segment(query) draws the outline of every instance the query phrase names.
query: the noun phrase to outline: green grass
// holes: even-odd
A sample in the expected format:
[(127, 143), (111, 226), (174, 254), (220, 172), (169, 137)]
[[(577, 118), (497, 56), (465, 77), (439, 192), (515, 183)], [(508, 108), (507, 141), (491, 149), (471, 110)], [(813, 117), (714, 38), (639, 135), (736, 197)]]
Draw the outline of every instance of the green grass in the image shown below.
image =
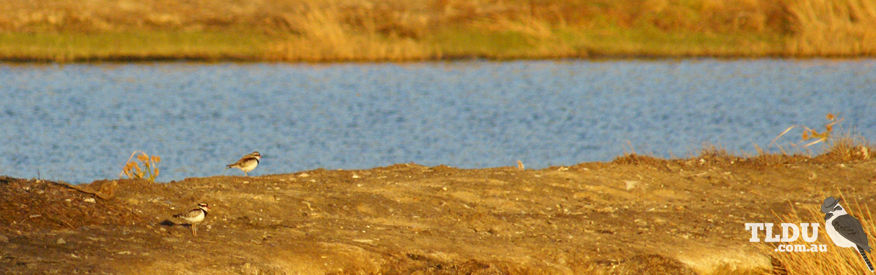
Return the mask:
[(580, 40), (585, 41), (585, 45), (593, 55), (619, 56), (762, 56), (780, 53), (783, 46), (783, 40), (781, 36), (773, 34), (743, 33), (714, 33), (665, 31), (645, 26), (638, 28), (622, 28), (614, 27), (597, 30), (582, 30)]
[(61, 61), (116, 60), (124, 61), (129, 60), (182, 59), (188, 58), (201, 60), (224, 59), (258, 59), (265, 51), (265, 47), (270, 39), (264, 35), (244, 32), (222, 31), (147, 31), (108, 32), (94, 33), (68, 32), (0, 33), (0, 58), (9, 60), (36, 61), (44, 60)]
[(782, 53), (784, 37), (776, 34), (762, 33), (730, 33), (670, 32), (644, 26), (637, 28), (625, 28), (614, 26), (608, 26), (596, 30), (570, 27), (553, 28), (548, 36), (542, 36), (510, 31), (500, 31), (494, 32), (465, 29), (449, 29), (435, 34), (426, 41), (445, 57), (481, 57), (502, 59), (511, 58), (593, 57), (598, 56), (612, 57), (647, 56), (714, 56), (737, 57), (778, 55)]
[(524, 34), (518, 32), (506, 31), (493, 32), (467, 29), (446, 29), (438, 32), (427, 39), (427, 43), (433, 46), (442, 56), (459, 57), (498, 57), (518, 55), (526, 52), (535, 47), (538, 42), (537, 40)]

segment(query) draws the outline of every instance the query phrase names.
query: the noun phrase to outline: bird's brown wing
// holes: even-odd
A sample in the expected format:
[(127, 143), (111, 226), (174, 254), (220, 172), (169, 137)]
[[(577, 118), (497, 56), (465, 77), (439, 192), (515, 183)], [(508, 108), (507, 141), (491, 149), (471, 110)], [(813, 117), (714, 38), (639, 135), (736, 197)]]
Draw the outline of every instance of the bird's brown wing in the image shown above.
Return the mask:
[(243, 165), (245, 163), (252, 160), (256, 160), (258, 159), (250, 155), (246, 155), (237, 161), (237, 162), (227, 165), (227, 167), (231, 167)]
[(194, 209), (184, 213), (182, 213), (174, 215), (174, 217), (181, 218), (190, 218), (188, 219), (194, 218), (200, 215), (202, 210), (200, 209)]

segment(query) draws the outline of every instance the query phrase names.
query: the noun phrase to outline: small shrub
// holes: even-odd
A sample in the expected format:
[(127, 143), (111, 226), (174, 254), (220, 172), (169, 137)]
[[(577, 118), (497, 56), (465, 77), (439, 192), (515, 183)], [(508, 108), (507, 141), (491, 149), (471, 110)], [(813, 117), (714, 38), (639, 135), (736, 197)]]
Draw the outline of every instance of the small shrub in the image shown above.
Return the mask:
[[(150, 156), (141, 151), (134, 151), (127, 161), (120, 175), (124, 175), (131, 179), (145, 179), (153, 183), (155, 179), (159, 174), (159, 163), (162, 159), (156, 155)], [(136, 160), (132, 159), (136, 156)]]
[(834, 130), (834, 126), (842, 121), (842, 118), (837, 118), (833, 113), (829, 113), (825, 116), (828, 122), (824, 125), (825, 130), (820, 132), (814, 129), (800, 125), (792, 125), (786, 129), (775, 138), (773, 140), (771, 144), (775, 145), (781, 150), (783, 154), (787, 154), (784, 148), (776, 142), (781, 138), (795, 128), (802, 128), (803, 130), (801, 137), (801, 141), (799, 144), (791, 143), (790, 146), (806, 149), (812, 146), (820, 143), (824, 144), (828, 144)]
[(802, 141), (814, 140), (802, 146), (805, 148), (822, 142), (826, 143), (831, 136), (833, 129), (833, 125), (834, 125), (842, 121), (842, 118), (837, 119), (837, 117), (831, 113), (828, 113), (826, 116), (828, 123), (824, 125), (825, 129), (823, 132), (819, 132), (813, 129), (803, 126), (804, 130), (802, 136)]

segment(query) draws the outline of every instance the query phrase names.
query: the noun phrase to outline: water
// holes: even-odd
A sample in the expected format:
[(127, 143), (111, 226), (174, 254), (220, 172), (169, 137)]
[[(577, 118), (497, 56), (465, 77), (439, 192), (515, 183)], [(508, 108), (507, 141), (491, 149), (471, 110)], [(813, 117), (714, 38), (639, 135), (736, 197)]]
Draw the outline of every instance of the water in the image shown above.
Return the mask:
[[(663, 157), (684, 157), (701, 149), (704, 143), (719, 145), (731, 152), (754, 152), (755, 146), (768, 147), (771, 140), (789, 126), (797, 124), (822, 127), (825, 113), (835, 112), (845, 119), (840, 126), (872, 139), (876, 133), (876, 60), (750, 60), (728, 61), (708, 60), (670, 61), (567, 61), (469, 62), (397, 64), (200, 64), (178, 63), (114, 65), (0, 65), (0, 174), (26, 178), (39, 177), (80, 183), (105, 178), (116, 178), (132, 151), (139, 150), (162, 157), (160, 181), (216, 175), (239, 175), (241, 171), (224, 169), (224, 165), (256, 149), (265, 156), (253, 175), (284, 173), (316, 168), (343, 169), (366, 168), (409, 162), (470, 168), (512, 166), (520, 159), (530, 168), (609, 160), (631, 150)], [(787, 142), (799, 142), (799, 131), (782, 139)]]

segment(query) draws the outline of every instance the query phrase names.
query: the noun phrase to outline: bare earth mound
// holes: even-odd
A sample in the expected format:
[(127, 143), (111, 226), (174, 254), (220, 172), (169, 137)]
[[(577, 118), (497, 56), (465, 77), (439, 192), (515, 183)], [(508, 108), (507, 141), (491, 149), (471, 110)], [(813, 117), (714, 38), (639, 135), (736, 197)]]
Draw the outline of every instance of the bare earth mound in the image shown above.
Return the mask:
[[(591, 163), (537, 170), (520, 170), (516, 168), (462, 169), (404, 164), (366, 170), (317, 170), (282, 175), (194, 178), (163, 184), (127, 180), (103, 181), (72, 187), (61, 183), (0, 177), (0, 273), (45, 273), (58, 272), (163, 273), (175, 272), (295, 273), (576, 273), (595, 272), (628, 273), (705, 273), (717, 271), (759, 271), (772, 269), (770, 256), (747, 240), (752, 235), (743, 228), (745, 222), (774, 222), (793, 205), (799, 209), (817, 208), (825, 197), (840, 192), (873, 208), (876, 160), (843, 162), (828, 159), (769, 156), (747, 159), (728, 157), (708, 157), (685, 160), (663, 160), (629, 155), (610, 163)], [(195, 239), (186, 227), (162, 223), (173, 214), (194, 208), (197, 202), (210, 202), (211, 211)]]

